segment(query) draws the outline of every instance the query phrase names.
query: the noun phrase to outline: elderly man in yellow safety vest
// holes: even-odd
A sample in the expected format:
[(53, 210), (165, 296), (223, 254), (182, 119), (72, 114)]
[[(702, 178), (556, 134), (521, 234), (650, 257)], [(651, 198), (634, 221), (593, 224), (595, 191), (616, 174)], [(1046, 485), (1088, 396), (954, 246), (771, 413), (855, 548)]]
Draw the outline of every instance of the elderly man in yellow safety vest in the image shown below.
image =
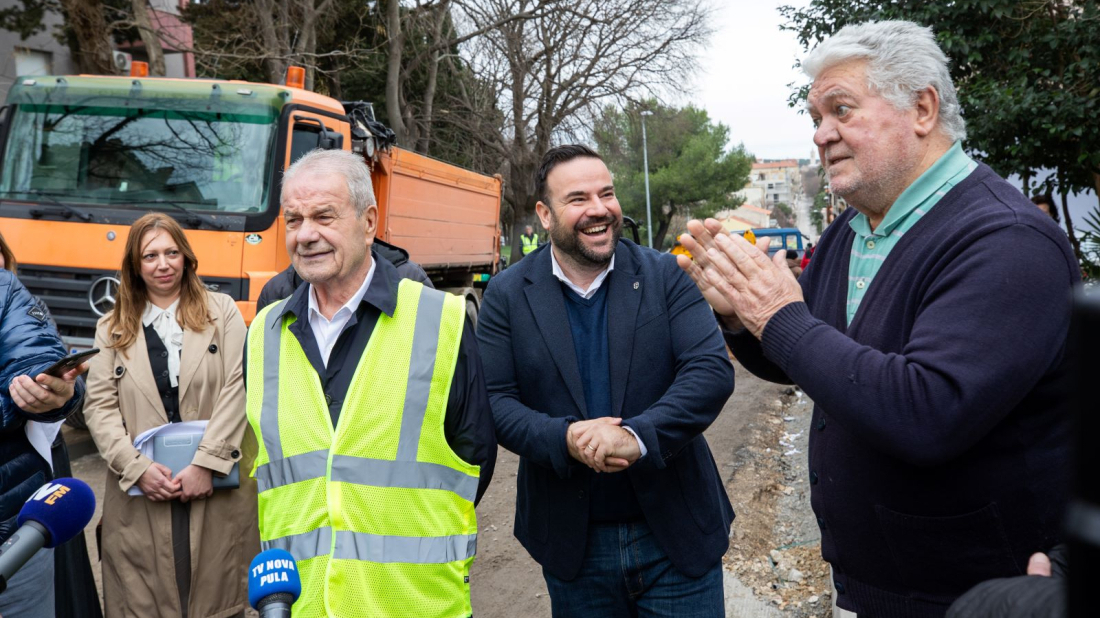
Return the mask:
[(247, 343), (247, 416), (260, 444), (254, 473), (259, 491), (259, 526), (264, 548), (284, 548), (297, 559), (303, 592), (293, 608), (293, 616), (464, 618), (472, 615), (468, 573), (477, 548), (475, 505), (491, 478), (497, 447), (480, 362), (463, 299), (399, 277), (394, 266), (370, 251), (379, 219), (368, 168), (360, 157), (348, 152), (316, 150), (302, 157), (284, 173), (281, 200), (285, 216), (287, 248), (294, 267), (304, 281), (290, 297), (263, 309), (250, 326)]

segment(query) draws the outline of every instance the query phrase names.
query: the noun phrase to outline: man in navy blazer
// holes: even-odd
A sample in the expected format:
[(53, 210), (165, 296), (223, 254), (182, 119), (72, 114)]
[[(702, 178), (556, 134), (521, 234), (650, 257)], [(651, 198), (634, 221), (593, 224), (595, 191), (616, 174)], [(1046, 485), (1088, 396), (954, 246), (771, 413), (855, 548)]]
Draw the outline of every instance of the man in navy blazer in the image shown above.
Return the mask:
[(711, 310), (688, 276), (677, 267), (674, 258), (620, 239), (622, 216), (609, 171), (597, 153), (583, 146), (563, 146), (546, 153), (537, 175), (538, 213), (551, 241), (490, 281), (481, 310), (478, 335), (499, 444), (520, 455), (515, 535), (544, 570), (555, 617), (675, 616), (704, 618), (724, 615), (721, 566), (734, 513), (703, 434), (733, 391), (734, 373)]

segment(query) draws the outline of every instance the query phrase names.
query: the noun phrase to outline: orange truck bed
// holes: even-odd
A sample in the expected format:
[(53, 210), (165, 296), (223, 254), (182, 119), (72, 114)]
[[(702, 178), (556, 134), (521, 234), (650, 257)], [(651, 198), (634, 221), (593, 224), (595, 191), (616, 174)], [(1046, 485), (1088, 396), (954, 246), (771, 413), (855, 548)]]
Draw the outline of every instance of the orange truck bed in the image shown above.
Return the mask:
[(431, 274), (459, 271), (476, 271), (491, 272), (499, 257), (499, 222), (502, 184), (500, 178), (486, 176), (399, 148), (393, 148), (390, 152), (381, 154), (375, 166), (373, 177), (375, 193), (379, 202), (379, 237), (408, 251), (411, 258)]

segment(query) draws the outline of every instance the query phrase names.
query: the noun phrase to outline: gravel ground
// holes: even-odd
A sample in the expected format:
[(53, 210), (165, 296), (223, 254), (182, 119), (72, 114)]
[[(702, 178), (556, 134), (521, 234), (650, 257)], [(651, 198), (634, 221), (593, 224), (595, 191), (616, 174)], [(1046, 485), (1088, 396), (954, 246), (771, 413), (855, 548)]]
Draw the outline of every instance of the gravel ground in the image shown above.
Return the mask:
[[(809, 488), (806, 455), (812, 404), (801, 392), (790, 388), (780, 388), (776, 398), (767, 402), (750, 425), (751, 441), (738, 455), (739, 467), (727, 488), (740, 516), (734, 526), (731, 547), (726, 557), (727, 569), (747, 590), (751, 590), (757, 604), (747, 612), (731, 614), (731, 618), (778, 615), (802, 618), (824, 618), (832, 615), (831, 590), (828, 567), (820, 557), (820, 535), (809, 504)], [(760, 607), (760, 601), (779, 612), (767, 612)]]

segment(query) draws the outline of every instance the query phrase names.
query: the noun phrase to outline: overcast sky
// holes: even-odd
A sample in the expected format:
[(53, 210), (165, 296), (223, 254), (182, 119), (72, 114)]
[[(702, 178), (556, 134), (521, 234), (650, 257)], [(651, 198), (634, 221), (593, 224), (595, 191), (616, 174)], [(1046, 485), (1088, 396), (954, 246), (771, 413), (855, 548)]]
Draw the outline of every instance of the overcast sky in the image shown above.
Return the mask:
[(749, 152), (760, 158), (808, 158), (812, 149), (812, 126), (808, 117), (787, 106), (788, 83), (805, 81), (805, 76), (791, 66), (803, 53), (793, 33), (779, 31), (781, 18), (776, 9), (783, 4), (803, 6), (809, 3), (804, 0), (731, 0), (718, 3), (714, 23), (715, 33), (702, 59), (702, 69), (691, 100), (707, 110), (712, 120), (724, 123), (729, 127), (732, 143), (743, 142)]
[[(791, 82), (804, 83), (808, 78), (792, 65), (805, 54), (793, 33), (779, 30), (782, 19), (777, 10), (780, 5), (807, 6), (810, 0), (726, 0), (717, 3), (713, 24), (715, 32), (701, 59), (702, 70), (696, 81), (693, 91), (685, 96), (685, 104), (689, 102), (706, 109), (711, 119), (729, 126), (732, 145), (742, 142), (748, 151), (759, 159), (810, 158), (813, 128), (809, 116), (787, 106)], [(1097, 200), (1093, 192), (1071, 197), (1069, 201), (1075, 224), (1087, 212), (1096, 207)], [(1019, 187), (1018, 179), (1010, 179)]]

